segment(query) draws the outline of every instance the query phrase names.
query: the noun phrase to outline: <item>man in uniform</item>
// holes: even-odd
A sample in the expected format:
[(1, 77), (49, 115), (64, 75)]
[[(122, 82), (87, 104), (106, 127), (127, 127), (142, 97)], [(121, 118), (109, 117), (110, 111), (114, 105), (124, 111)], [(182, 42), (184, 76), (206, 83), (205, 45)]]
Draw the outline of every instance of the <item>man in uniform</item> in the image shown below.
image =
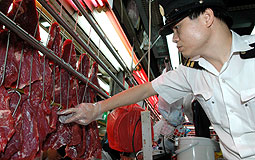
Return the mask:
[(106, 111), (119, 107), (135, 103), (148, 97), (157, 94), (161, 96), (170, 104), (179, 100), (189, 94), (193, 94), (196, 100), (201, 104), (220, 140), (221, 149), (225, 158), (230, 160), (241, 159), (255, 159), (255, 57), (255, 52), (254, 50), (255, 36), (240, 36), (230, 29), (231, 19), (224, 6), (222, 0), (158, 0), (161, 7), (161, 12), (165, 14), (166, 20), (165, 26), (160, 30), (160, 34), (166, 35), (174, 32), (173, 40), (177, 45), (179, 52), (182, 52), (183, 56), (190, 59), (186, 65), (180, 65), (177, 69), (162, 75), (150, 82), (131, 88), (100, 102), (93, 104), (85, 103), (79, 104), (76, 108), (72, 108), (61, 112), (58, 114), (73, 114), (64, 123), (75, 122), (86, 125), (97, 118), (101, 114)]

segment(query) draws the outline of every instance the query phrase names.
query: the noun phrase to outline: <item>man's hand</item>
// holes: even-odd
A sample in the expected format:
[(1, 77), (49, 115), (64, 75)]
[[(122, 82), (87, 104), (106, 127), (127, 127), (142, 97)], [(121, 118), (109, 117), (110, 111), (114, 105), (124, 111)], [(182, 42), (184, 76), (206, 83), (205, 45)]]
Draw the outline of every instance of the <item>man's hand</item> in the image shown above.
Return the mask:
[(62, 123), (68, 123), (75, 122), (82, 125), (87, 125), (93, 121), (101, 118), (102, 116), (101, 110), (101, 106), (100, 102), (96, 102), (98, 103), (82, 103), (78, 105), (74, 108), (71, 108), (66, 110), (60, 111), (57, 113), (59, 116), (59, 121)]

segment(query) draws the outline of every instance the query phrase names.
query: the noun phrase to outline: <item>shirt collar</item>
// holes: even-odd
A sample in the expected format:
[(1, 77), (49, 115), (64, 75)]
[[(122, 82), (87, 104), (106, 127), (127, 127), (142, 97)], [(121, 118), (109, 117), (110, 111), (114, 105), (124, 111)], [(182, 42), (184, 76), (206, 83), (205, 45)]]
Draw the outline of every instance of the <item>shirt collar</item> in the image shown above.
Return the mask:
[(249, 45), (250, 44), (255, 42), (255, 37), (253, 36), (248, 35), (246, 36), (241, 36), (236, 33), (235, 32), (231, 30), (232, 34), (232, 42), (231, 53), (230, 57), (233, 53), (238, 52), (246, 51), (254, 48)]
[[(249, 35), (241, 36), (236, 33), (235, 32), (231, 30), (232, 36), (232, 43), (230, 57), (235, 53), (245, 51), (246, 51), (254, 48), (248, 44), (255, 43), (255, 35), (251, 36)], [(210, 70), (214, 70), (216, 71), (212, 71), (216, 73), (218, 72), (214, 69), (210, 63), (203, 58), (201, 57), (195, 57), (197, 58), (193, 58), (193, 60), (198, 61), (200, 66), (201, 66), (205, 68)]]

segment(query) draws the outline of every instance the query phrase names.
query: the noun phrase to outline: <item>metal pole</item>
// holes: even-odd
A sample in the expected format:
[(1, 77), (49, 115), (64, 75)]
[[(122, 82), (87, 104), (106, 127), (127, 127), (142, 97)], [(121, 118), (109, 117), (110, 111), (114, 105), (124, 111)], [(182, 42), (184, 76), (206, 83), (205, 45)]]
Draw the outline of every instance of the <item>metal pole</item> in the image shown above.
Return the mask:
[(0, 22), (15, 33), (21, 38), (26, 41), (32, 46), (44, 54), (50, 59), (57, 63), (58, 64), (63, 68), (82, 81), (82, 82), (90, 84), (88, 85), (95, 90), (104, 97), (107, 98), (111, 97), (109, 96), (95, 85), (86, 78), (85, 76), (73, 69), (71, 65), (67, 63), (62, 59), (57, 56), (50, 50), (41, 44), (40, 41), (37, 40), (25, 31), (14, 22), (1, 12), (0, 13)]
[(140, 59), (134, 68), (135, 69), (140, 63), (143, 59), (148, 53), (148, 52), (152, 47), (153, 49), (153, 47), (159, 39), (160, 37), (161, 39), (161, 35), (160, 34), (151, 46), (146, 52)]
[(141, 114), (142, 131), (142, 135), (143, 151), (143, 160), (152, 160), (152, 141), (151, 126), (150, 111), (146, 110), (148, 111), (142, 111)]
[(122, 84), (117, 78), (106, 66), (93, 52), (91, 48), (85, 43), (83, 41), (80, 37), (79, 39), (79, 35), (74, 32), (69, 26), (55, 11), (45, 0), (36, 0), (51, 14), (64, 29), (80, 44), (96, 62), (109, 74), (120, 87), (124, 90), (125, 90), (125, 88)]

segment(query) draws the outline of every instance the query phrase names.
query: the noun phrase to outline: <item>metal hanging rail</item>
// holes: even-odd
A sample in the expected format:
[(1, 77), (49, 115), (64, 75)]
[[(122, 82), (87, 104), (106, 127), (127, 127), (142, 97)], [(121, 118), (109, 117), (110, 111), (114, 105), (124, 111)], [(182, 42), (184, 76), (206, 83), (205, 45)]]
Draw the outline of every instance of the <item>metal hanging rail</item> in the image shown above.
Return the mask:
[(73, 1), (79, 10), (82, 14), (87, 20), (92, 27), (104, 43), (121, 66), (127, 73), (131, 74), (129, 70), (124, 64), (118, 56), (118, 54), (115, 49), (111, 46), (109, 41), (107, 37), (104, 37), (104, 33), (94, 20), (92, 19), (84, 8), (78, 0), (73, 0)]
[(118, 79), (106, 66), (93, 52), (89, 46), (85, 43), (83, 41), (80, 37), (79, 39), (79, 35), (74, 32), (69, 26), (56, 12), (45, 0), (36, 0), (51, 14), (64, 29), (80, 44), (88, 53), (102, 68), (106, 71), (123, 90), (125, 90), (125, 88), (121, 82)]
[(49, 58), (58, 64), (63, 68), (69, 72), (80, 80), (85, 83), (88, 83), (90, 87), (97, 91), (99, 94), (106, 98), (107, 98), (111, 97), (108, 95), (91, 82), (83, 75), (71, 67), (71, 65), (67, 63), (62, 59), (57, 56), (50, 50), (41, 44), (41, 42), (37, 40), (25, 31), (14, 22), (5, 15), (0, 11), (0, 22), (15, 33), (21, 38), (27, 42), (32, 46), (41, 52)]

